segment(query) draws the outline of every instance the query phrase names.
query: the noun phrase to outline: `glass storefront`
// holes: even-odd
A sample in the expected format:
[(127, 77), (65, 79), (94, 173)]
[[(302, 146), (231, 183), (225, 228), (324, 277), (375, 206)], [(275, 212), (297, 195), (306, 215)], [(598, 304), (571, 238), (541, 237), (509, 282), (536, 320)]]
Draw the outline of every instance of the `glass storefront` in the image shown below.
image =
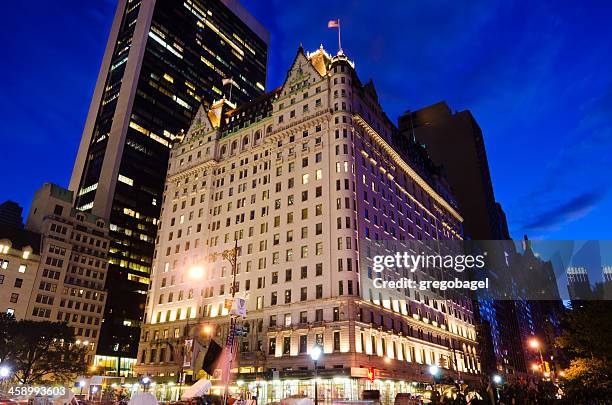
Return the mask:
[[(329, 403), (340, 400), (361, 400), (361, 393), (365, 390), (376, 390), (380, 392), (382, 405), (393, 404), (396, 394), (401, 393), (422, 394), (425, 390), (425, 385), (421, 383), (403, 381), (383, 380), (379, 379), (372, 381), (365, 379), (342, 377), (335, 378), (318, 378), (318, 395), (319, 403)], [(315, 388), (314, 379), (298, 380), (286, 380), (254, 381), (231, 388), (233, 393), (241, 393), (244, 398), (250, 398), (259, 394), (259, 404), (265, 404), (271, 402), (277, 402), (284, 398), (295, 395), (304, 395), (313, 399)]]
[(133, 368), (136, 363), (136, 359), (132, 358), (127, 358), (112, 356), (95, 355), (92, 372), (97, 375), (124, 377), (133, 377), (134, 375)]

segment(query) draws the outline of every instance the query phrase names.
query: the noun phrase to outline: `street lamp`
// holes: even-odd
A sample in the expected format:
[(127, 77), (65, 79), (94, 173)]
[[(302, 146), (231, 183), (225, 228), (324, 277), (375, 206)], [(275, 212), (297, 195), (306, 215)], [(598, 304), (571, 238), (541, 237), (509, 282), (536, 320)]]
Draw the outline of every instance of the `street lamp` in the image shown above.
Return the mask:
[(498, 401), (500, 397), (499, 390), (499, 386), (502, 382), (502, 378), (500, 375), (496, 374), (494, 375), (493, 375), (492, 379), (495, 385), (495, 388)]
[(141, 379), (141, 383), (143, 384), (145, 393), (147, 391), (148, 391), (149, 384), (151, 383), (151, 379), (147, 376), (145, 376)]
[(543, 372), (544, 368), (544, 363), (543, 354), (542, 354), (540, 342), (534, 337), (535, 338), (530, 339), (529, 344), (529, 345), (532, 349), (537, 350), (540, 358), (540, 362), (542, 369)]
[(194, 266), (189, 269), (188, 274), (189, 278), (193, 280), (197, 280), (203, 278), (204, 274), (204, 268), (200, 266)]
[(321, 347), (317, 345), (315, 345), (311, 350), (310, 356), (314, 363), (314, 369), (315, 387), (314, 394), (315, 398), (314, 401), (314, 405), (318, 405), (318, 375), (317, 364), (320, 357), (322, 353)]
[(4, 379), (9, 377), (11, 373), (11, 369), (7, 366), (0, 366), (0, 379)]
[(80, 393), (81, 397), (83, 393), (83, 388), (85, 387), (86, 383), (84, 380), (80, 380), (77, 384), (80, 389)]
[(203, 334), (206, 336), (211, 336), (213, 332), (213, 329), (211, 325), (209, 324), (207, 324), (203, 326), (201, 330), (202, 334)]
[(434, 387), (434, 391), (436, 391), (436, 378), (440, 370), (438, 366), (434, 364), (432, 364), (429, 368), (429, 373), (432, 375)]

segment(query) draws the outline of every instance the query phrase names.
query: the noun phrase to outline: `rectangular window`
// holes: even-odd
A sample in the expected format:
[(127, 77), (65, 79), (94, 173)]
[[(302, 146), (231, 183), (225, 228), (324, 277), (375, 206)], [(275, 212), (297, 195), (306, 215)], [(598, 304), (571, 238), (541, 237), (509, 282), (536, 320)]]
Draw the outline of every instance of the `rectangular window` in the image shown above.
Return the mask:
[(276, 351), (276, 338), (270, 338), (269, 343), (268, 354), (271, 355), (275, 355)]
[(299, 353), (301, 354), (305, 354), (307, 351), (307, 335), (301, 335), (299, 338)]

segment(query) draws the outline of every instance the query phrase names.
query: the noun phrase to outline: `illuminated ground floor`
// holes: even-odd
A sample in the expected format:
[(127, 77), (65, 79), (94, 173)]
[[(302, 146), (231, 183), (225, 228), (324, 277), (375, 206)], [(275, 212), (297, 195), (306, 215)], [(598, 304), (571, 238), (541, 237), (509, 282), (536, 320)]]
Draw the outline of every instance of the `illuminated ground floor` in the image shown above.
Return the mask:
[[(433, 378), (429, 375), (423, 374), (414, 379), (404, 380), (377, 378), (371, 380), (366, 377), (357, 377), (343, 374), (341, 369), (339, 375), (333, 376), (330, 369), (317, 379), (319, 403), (328, 403), (341, 400), (357, 400), (362, 399), (363, 390), (378, 390), (380, 394), (380, 400), (383, 405), (392, 405), (397, 393), (406, 393), (428, 397), (434, 387)], [(294, 378), (275, 375), (271, 378), (255, 376), (251, 374), (232, 382), (229, 388), (231, 394), (246, 399), (253, 399), (258, 398), (258, 404), (266, 404), (279, 401), (293, 395), (303, 395), (314, 400), (315, 390), (315, 378), (311, 376), (306, 378), (297, 376)], [(180, 398), (181, 392), (185, 390), (187, 386), (172, 382), (164, 382), (153, 377), (153, 382), (148, 389), (161, 401), (172, 401)], [(451, 376), (439, 376), (436, 382), (435, 388), (442, 392), (452, 380)], [(220, 381), (214, 381), (210, 394), (223, 395), (224, 387)], [(478, 381), (478, 375), (466, 376), (466, 381)], [(132, 384), (131, 390), (139, 390), (143, 388), (137, 384)]]

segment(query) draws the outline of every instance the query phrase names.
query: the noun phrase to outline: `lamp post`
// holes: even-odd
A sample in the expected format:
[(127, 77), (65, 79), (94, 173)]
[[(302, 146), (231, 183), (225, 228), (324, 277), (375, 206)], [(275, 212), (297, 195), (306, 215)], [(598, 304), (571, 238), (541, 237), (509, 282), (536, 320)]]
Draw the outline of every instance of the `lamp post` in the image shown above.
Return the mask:
[(542, 354), (540, 342), (534, 337), (535, 338), (530, 339), (529, 344), (529, 345), (532, 349), (537, 350), (539, 355), (541, 368), (541, 371), (543, 374), (544, 370), (544, 363), (543, 354)]
[(87, 383), (83, 380), (81, 380), (78, 382), (78, 386), (80, 389), (80, 395), (81, 397), (83, 393), (83, 389), (86, 384)]
[(314, 394), (315, 398), (314, 401), (314, 405), (318, 405), (318, 375), (317, 364), (322, 352), (321, 347), (317, 345), (315, 345), (311, 350), (310, 356), (314, 363), (314, 369), (315, 387)]
[(147, 392), (149, 387), (150, 382), (151, 384), (151, 380), (148, 376), (144, 376), (141, 381), (144, 387), (144, 391)]
[(0, 389), (2, 389), (5, 382), (9, 380), (11, 376), (11, 371), (10, 367), (6, 365), (2, 365), (1, 367), (0, 365)]
[(492, 376), (493, 383), (494, 381), (496, 391), (497, 399), (498, 400), (500, 399), (499, 388), (502, 382), (503, 381), (501, 376), (497, 374), (496, 374)]
[(429, 367), (429, 372), (432, 376), (433, 380), (434, 390), (435, 392), (437, 390), (436, 385), (436, 378), (439, 373), (440, 370), (438, 366), (434, 364)]

